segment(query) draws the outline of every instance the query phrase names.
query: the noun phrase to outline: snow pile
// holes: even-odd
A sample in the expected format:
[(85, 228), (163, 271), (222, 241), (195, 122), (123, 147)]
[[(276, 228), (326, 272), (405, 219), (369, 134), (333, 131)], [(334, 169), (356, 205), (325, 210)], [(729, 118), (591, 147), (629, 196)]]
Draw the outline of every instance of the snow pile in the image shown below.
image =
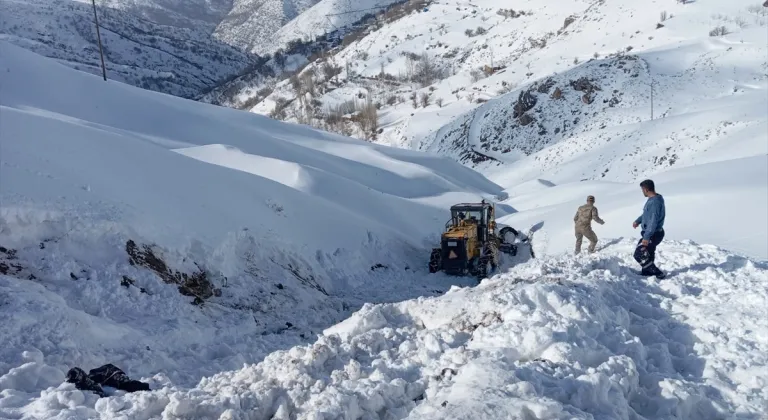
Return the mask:
[[(670, 278), (660, 282), (635, 275), (636, 264), (630, 258), (633, 241), (620, 241), (594, 256), (535, 259), (470, 289), (453, 289), (444, 296), (383, 305), (366, 305), (350, 319), (329, 329), (313, 344), (272, 353), (260, 363), (203, 379), (194, 389), (163, 388), (153, 392), (119, 395), (97, 403), (68, 384), (46, 390), (36, 402), (23, 409), (48, 418), (215, 418), (226, 419), (417, 418), (421, 419), (496, 418), (554, 419), (595, 418), (713, 419), (757, 416), (768, 407), (768, 284), (768, 264), (689, 242), (669, 242), (658, 248), (661, 265), (672, 272)], [(36, 369), (48, 369), (35, 361)]]
[(112, 362), (133, 378), (152, 378), (151, 385), (193, 386), (202, 377), (258, 361), (272, 351), (301, 343), (369, 301), (388, 302), (441, 293), (453, 284), (468, 284), (472, 279), (450, 279), (442, 275), (424, 279), (429, 252), (447, 217), (447, 206), (462, 201), (476, 201), (502, 192), (500, 187), (449, 159), (375, 145), (253, 115), (147, 91), (79, 72), (7, 43), (0, 43), (0, 71), (3, 75), (0, 103), (0, 286), (0, 335), (1, 417), (12, 416), (48, 386), (63, 381), (64, 373), (75, 365), (87, 370)]

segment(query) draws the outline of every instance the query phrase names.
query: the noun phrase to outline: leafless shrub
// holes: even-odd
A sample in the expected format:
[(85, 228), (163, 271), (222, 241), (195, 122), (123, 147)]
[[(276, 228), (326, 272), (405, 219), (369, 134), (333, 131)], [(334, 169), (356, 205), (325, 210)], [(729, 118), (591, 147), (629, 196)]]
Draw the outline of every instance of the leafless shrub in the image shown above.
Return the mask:
[(484, 78), (485, 74), (482, 70), (478, 69), (474, 69), (470, 71), (470, 76), (473, 83), (474, 83)]
[(531, 37), (529, 37), (529, 41), (531, 45), (532, 48), (537, 48), (542, 49), (540, 48), (545, 48), (547, 44), (547, 40), (544, 36), (540, 39), (536, 39)]
[(487, 33), (487, 31), (484, 27), (480, 26), (478, 27), (477, 27), (475, 31), (475, 35), (483, 35)]
[(338, 66), (331, 62), (326, 61), (321, 67), (321, 70), (326, 81), (330, 81), (331, 80), (342, 72), (342, 67)]
[(474, 31), (471, 29), (467, 29), (466, 31), (465, 29), (465, 34), (467, 37), (471, 37), (475, 36)]
[(724, 26), (714, 27), (709, 33), (709, 36), (714, 37), (724, 36), (729, 34), (730, 33), (728, 29)]
[(301, 86), (302, 84), (298, 74), (294, 72), (289, 78), (289, 82), (294, 92), (297, 96), (300, 95), (301, 91)]
[(313, 76), (314, 75), (312, 71), (306, 71), (300, 76), (301, 88), (302, 93), (309, 93), (315, 96), (316, 92), (316, 88)]
[(517, 18), (525, 14), (525, 12), (516, 12), (515, 10), (511, 9), (498, 9), (497, 14), (506, 18)]
[(240, 106), (236, 107), (241, 110), (249, 110), (258, 104), (261, 100), (262, 99), (258, 96), (250, 96), (252, 97), (248, 97)]
[(361, 132), (365, 135), (367, 139), (375, 139), (378, 129), (378, 122), (377, 107), (372, 101), (370, 97), (367, 97), (365, 102), (361, 104), (356, 104), (357, 109), (351, 120), (357, 125)]
[(409, 97), (412, 103), (413, 108), (418, 108), (418, 97), (416, 92), (412, 92)]
[(662, 22), (666, 21), (669, 17), (668, 12), (666, 11), (662, 11), (660, 14), (660, 21)]
[(422, 107), (425, 108), (430, 105), (431, 98), (429, 94), (425, 92), (424, 92), (420, 94), (419, 98), (419, 102), (420, 102)]
[(748, 24), (744, 18), (740, 17), (737, 17), (733, 19), (733, 22), (741, 29), (747, 28)]
[(497, 92), (498, 95), (503, 95), (513, 90), (516, 86), (517, 85), (505, 82), (502, 82), (502, 88), (500, 88)]
[(257, 91), (257, 96), (261, 98), (265, 98), (270, 95), (271, 95), (275, 87), (271, 86), (265, 86), (263, 87)]
[(439, 80), (443, 78), (448, 74), (447, 69), (441, 66), (432, 56), (426, 54), (422, 56), (416, 56), (419, 58), (413, 58), (413, 56), (407, 56), (406, 69), (406, 78), (409, 80), (417, 83), (424, 87), (431, 85), (435, 80)]
[(443, 104), (443, 98), (439, 97), (435, 99), (435, 103), (438, 107), (442, 108)]
[(269, 116), (274, 119), (283, 120), (287, 118), (286, 108), (291, 103), (286, 98), (280, 97), (275, 98), (275, 105), (274, 109), (270, 112)]

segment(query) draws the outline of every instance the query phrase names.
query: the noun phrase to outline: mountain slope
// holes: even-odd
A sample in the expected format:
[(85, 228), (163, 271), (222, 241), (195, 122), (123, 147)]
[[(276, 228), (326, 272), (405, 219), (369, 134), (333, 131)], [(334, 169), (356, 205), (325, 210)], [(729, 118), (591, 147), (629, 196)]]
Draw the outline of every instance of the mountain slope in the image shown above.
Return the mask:
[(281, 43), (275, 35), (288, 23), (318, 2), (318, 0), (236, 0), (227, 16), (217, 25), (214, 36), (221, 41), (252, 53), (261, 55), (272, 54), (278, 49), (285, 46), (292, 38)]
[[(13, 297), (1, 305), (0, 386), (30, 393), (23, 399), (32, 399), (53, 382), (61, 383), (67, 370), (77, 365), (87, 370), (107, 362), (117, 364), (131, 376), (155, 376), (153, 384), (194, 385), (201, 377), (257, 361), (275, 349), (300, 343), (368, 301), (390, 301), (443, 292), (452, 283), (466, 284), (472, 280), (437, 277), (424, 283), (426, 258), (445, 220), (448, 203), (491, 197), (502, 189), (476, 173), (445, 158), (379, 146), (249, 114), (146, 91), (118, 83), (104, 84), (98, 77), (73, 70), (8, 43), (0, 42), (1, 87), (0, 102), (0, 295)], [(10, 416), (20, 394), (0, 395), (0, 417)], [(41, 371), (49, 379), (32, 381), (34, 361), (52, 366)]]
[[(370, 27), (349, 35), (340, 49), (316, 55), (317, 61), (303, 68), (297, 82), (287, 80), (263, 90), (262, 81), (254, 79), (252, 85), (240, 83), (229, 101), (218, 102), (273, 116), (400, 147), (440, 151), (473, 166), (492, 157), (504, 162), (519, 160), (518, 151), (527, 155), (564, 139), (598, 136), (598, 130), (623, 133), (634, 131), (630, 124), (645, 121), (651, 114), (649, 83), (653, 80), (655, 117), (681, 115), (706, 97), (716, 106), (729, 98), (758, 105), (765, 88), (765, 28), (768, 23), (768, 9), (751, 0), (726, 3), (708, 0), (693, 3), (647, 4), (622, 0), (615, 2), (588, 1), (560, 2), (543, 5), (532, 1), (517, 1), (502, 7), (491, 1), (436, 3), (416, 8), (416, 1), (405, 2), (402, 12), (382, 13)], [(511, 108), (521, 93), (534, 86), (535, 109), (527, 114), (525, 125), (515, 123)], [(377, 129), (367, 131), (355, 118), (367, 101), (376, 106)], [(461, 127), (473, 119), (474, 139), (464, 139)], [(589, 86), (570, 86), (584, 76), (598, 89), (586, 95)], [(558, 88), (562, 89), (564, 101), (544, 100)], [(717, 130), (716, 122), (695, 135)], [(681, 133), (662, 131), (655, 134), (673, 137)], [(494, 116), (484, 126), (484, 115)], [(499, 97), (495, 104), (482, 104)], [(445, 127), (436, 139), (438, 127)]]
[[(212, 38), (204, 28), (167, 26), (144, 19), (126, 11), (101, 6), (98, 10), (108, 78), (144, 88), (189, 98), (257, 63), (256, 58)], [(4, 12), (0, 16), (0, 38), (43, 55), (56, 59), (76, 69), (101, 75), (100, 59), (91, 4), (68, 0), (32, 0), (28, 1), (2, 0), (0, 6)]]

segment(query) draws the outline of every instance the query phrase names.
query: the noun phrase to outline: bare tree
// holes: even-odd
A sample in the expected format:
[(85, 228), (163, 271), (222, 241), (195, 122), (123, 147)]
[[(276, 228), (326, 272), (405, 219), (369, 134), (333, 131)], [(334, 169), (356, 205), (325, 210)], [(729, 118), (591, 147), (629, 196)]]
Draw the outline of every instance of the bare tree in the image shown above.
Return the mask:
[(424, 92), (420, 95), (419, 99), (422, 106), (423, 107), (425, 108), (430, 105), (430, 101), (431, 99), (429, 94), (425, 92)]
[(358, 108), (356, 114), (353, 118), (353, 120), (357, 125), (361, 132), (363, 132), (367, 139), (375, 139), (378, 129), (378, 121), (377, 108), (368, 95), (364, 104)]

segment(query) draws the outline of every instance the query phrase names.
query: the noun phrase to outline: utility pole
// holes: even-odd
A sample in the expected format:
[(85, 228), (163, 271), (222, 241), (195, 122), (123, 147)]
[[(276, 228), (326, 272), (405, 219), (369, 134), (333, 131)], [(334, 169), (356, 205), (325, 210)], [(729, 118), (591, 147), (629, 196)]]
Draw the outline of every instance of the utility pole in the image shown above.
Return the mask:
[(651, 120), (655, 119), (654, 118), (654, 83), (653, 74), (652, 74), (650, 62), (646, 62), (648, 67), (649, 77), (650, 82), (649, 83), (650, 90), (651, 112)]
[(96, 28), (97, 39), (98, 43), (101, 62), (102, 72), (104, 81), (107, 81), (105, 65), (102, 45), (100, 36), (100, 32), (97, 15), (97, 11), (96, 7), (95, 0), (92, 0), (93, 9), (94, 15), (94, 21)]
[(651, 105), (651, 120), (655, 119), (654, 118), (654, 105), (653, 90), (654, 92), (653, 85), (653, 79), (651, 78), (650, 88), (651, 92), (650, 91)]

